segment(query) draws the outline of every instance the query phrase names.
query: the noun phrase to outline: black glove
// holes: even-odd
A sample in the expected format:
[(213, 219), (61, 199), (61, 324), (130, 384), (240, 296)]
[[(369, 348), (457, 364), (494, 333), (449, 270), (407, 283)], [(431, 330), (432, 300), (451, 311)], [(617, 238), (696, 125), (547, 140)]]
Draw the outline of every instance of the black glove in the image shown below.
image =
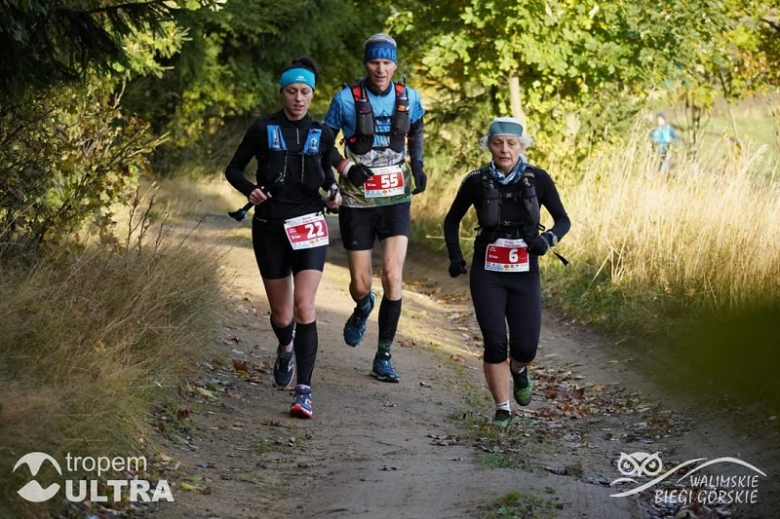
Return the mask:
[(412, 192), (413, 195), (424, 192), (426, 188), (427, 182), (427, 177), (423, 170), (423, 163), (420, 161), (413, 161), (411, 165), (412, 174), (414, 178), (415, 188)]
[(462, 274), (467, 274), (466, 265), (466, 261), (461, 257), (456, 257), (450, 261), (449, 269), (449, 273), (451, 277), (455, 278)]
[(553, 240), (549, 233), (543, 233), (535, 238), (532, 244), (527, 249), (529, 253), (539, 256), (545, 255), (548, 250), (552, 246)]
[(356, 165), (351, 166), (347, 173), (347, 177), (355, 186), (360, 187), (370, 178), (373, 174), (369, 168), (363, 165)]

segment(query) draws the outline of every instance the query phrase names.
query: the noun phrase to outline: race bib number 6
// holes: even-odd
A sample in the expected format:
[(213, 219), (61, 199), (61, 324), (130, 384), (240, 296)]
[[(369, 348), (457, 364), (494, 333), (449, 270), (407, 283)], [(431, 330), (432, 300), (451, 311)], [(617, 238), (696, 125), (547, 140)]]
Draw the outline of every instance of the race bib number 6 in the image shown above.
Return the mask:
[(329, 241), (329, 237), (327, 223), (325, 217), (321, 212), (306, 215), (285, 221), (284, 226), (286, 234), (293, 250), (298, 250), (328, 245)]
[(514, 240), (501, 238), (488, 245), (485, 258), (485, 270), (500, 272), (525, 272), (529, 270), (529, 263), (526, 243), (521, 239)]
[(366, 180), (363, 186), (364, 192), (366, 198), (374, 198), (395, 196), (404, 194), (405, 190), (403, 171), (399, 166), (371, 168), (373, 176)]

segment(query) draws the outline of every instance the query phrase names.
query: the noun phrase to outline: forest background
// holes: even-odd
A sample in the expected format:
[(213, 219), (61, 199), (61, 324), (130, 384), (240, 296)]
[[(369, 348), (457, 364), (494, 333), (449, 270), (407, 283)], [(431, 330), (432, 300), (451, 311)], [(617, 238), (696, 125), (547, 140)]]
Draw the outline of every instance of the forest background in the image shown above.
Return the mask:
[[(0, 378), (3, 467), (23, 452), (84, 434), (132, 445), (150, 407), (164, 404), (191, 367), (187, 360), (212, 338), (224, 303), (219, 294), (219, 257), (163, 236), (166, 214), (139, 186), (149, 177), (187, 183), (217, 180), (252, 119), (278, 110), (277, 74), (294, 57), (309, 55), (321, 68), (312, 113), (321, 119), (334, 92), (362, 74), (362, 43), (373, 33), (387, 31), (399, 44), (399, 72), (425, 97), (425, 158), (430, 188), (414, 200), (414, 246), (428, 247), (446, 269), (440, 224), (463, 176), (488, 160), (478, 141), (492, 117), (513, 114), (522, 119), (535, 142), (528, 159), (553, 174), (574, 225), (558, 249), (572, 261), (566, 268), (551, 258), (544, 262), (545, 303), (621, 337), (639, 337), (690, 375), (769, 404), (776, 404), (780, 295), (780, 185), (777, 174), (780, 157), (780, 25), (777, 0), (584, 2), (569, 0), (457, 0), (449, 2), (308, 0), (289, 4), (260, 0), (3, 0), (0, 12)], [(657, 111), (664, 111), (683, 139), (673, 149), (671, 172), (662, 176), (649, 135)], [(471, 240), (474, 218), (462, 225), (464, 245)]]

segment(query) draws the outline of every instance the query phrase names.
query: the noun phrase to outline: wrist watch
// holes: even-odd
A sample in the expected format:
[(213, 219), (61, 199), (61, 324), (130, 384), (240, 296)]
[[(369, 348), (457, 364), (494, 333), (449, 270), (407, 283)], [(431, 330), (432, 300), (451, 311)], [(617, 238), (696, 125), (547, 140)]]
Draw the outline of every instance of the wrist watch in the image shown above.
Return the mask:
[(551, 231), (547, 231), (547, 233), (551, 238), (551, 246), (553, 247), (557, 245), (558, 243), (558, 237), (552, 232)]

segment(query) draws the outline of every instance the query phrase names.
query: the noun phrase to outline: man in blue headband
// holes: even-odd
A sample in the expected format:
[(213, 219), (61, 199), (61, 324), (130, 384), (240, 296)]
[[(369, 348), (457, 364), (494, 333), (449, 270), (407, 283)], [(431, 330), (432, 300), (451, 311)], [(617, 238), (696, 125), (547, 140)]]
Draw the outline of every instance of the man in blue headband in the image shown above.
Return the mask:
[(343, 201), (339, 216), (341, 237), (347, 252), (351, 276), (350, 293), (357, 306), (344, 327), (344, 339), (349, 346), (358, 346), (367, 329), (367, 320), (375, 305), (376, 296), (372, 291), (372, 248), (377, 237), (382, 245), (382, 286), (384, 292), (378, 314), (378, 348), (373, 363), (372, 375), (381, 381), (398, 382), (400, 377), (391, 364), (390, 350), (396, 334), (402, 306), (402, 274), (411, 222), (410, 210), (412, 195), (425, 191), (427, 179), (423, 166), (423, 110), (418, 93), (401, 82), (392, 82), (397, 66), (396, 41), (382, 32), (371, 37), (365, 42), (363, 59), (366, 77), (348, 86), (335, 95), (324, 122), (336, 133), (343, 131), (346, 159), (333, 158), (339, 174)]

